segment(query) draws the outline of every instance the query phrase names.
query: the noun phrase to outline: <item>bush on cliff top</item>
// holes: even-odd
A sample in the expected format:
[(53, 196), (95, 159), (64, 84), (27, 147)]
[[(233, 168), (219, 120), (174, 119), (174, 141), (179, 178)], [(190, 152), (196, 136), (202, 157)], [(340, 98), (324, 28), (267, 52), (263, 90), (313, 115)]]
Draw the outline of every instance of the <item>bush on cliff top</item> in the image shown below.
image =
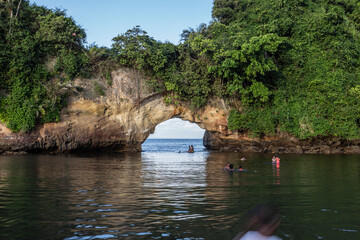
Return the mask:
[[(55, 92), (56, 88), (50, 86), (58, 82), (71, 80), (79, 74), (83, 66), (87, 64), (87, 60), (84, 56), (83, 47), (85, 36), (84, 30), (77, 26), (72, 18), (66, 17), (65, 12), (58, 10), (53, 11), (45, 8), (29, 4), (29, 1), (16, 1), (12, 4), (7, 1), (0, 1), (0, 86), (7, 94), (1, 99), (0, 114), (0, 120), (5, 123), (14, 132), (20, 131), (27, 132), (33, 129), (37, 122), (59, 121), (59, 113), (64, 104), (66, 93), (60, 90)], [(54, 69), (46, 69), (45, 62), (53, 57), (57, 59)]]
[[(182, 42), (173, 49), (172, 57), (166, 57), (162, 51), (162, 44), (154, 40), (138, 27), (114, 39), (114, 46), (119, 63), (136, 67), (161, 80), (160, 85), (165, 86), (166, 90), (175, 92), (178, 99), (191, 101), (196, 108), (206, 104), (208, 98), (215, 95), (222, 98), (235, 100), (241, 102), (242, 110), (233, 110), (229, 116), (229, 128), (233, 130), (249, 131), (256, 135), (274, 133), (279, 130), (291, 133), (301, 138), (309, 138), (321, 135), (354, 138), (360, 137), (360, 101), (359, 97), (360, 67), (360, 14), (358, 2), (354, 0), (347, 1), (343, 0), (332, 1), (320, 0), (315, 1), (303, 0), (294, 1), (246, 0), (215, 0), (213, 10), (214, 21), (208, 25), (202, 24), (196, 29), (184, 29)], [(153, 66), (167, 66), (164, 68), (157, 68)], [(153, 59), (149, 56), (159, 56)]]
[[(232, 1), (216, 0), (214, 4), (213, 15), (220, 23), (230, 27), (236, 26), (241, 30), (241, 34), (248, 36), (252, 39), (270, 34), (274, 34), (283, 40), (284, 45), (280, 47), (280, 51), (270, 55), (274, 60), (277, 70), (271, 74), (266, 74), (261, 81), (271, 91), (270, 102), (261, 106), (248, 105), (243, 114), (261, 109), (270, 109), (276, 125), (281, 131), (289, 132), (301, 138), (307, 138), (320, 135), (350, 138), (359, 138), (360, 134), (359, 121), (360, 123), (359, 92), (360, 73), (358, 70), (360, 66), (360, 29), (359, 24), (360, 14), (358, 1), (327, 1), (323, 0), (311, 1), (302, 0), (286, 2), (280, 1)], [(229, 119), (240, 117), (235, 114), (230, 114)], [(263, 56), (269, 56), (269, 52), (263, 51)], [(259, 120), (254, 126), (260, 125), (263, 120)], [(254, 131), (252, 126), (247, 130)], [(231, 128), (237, 129), (238, 125)], [(263, 119), (267, 119), (266, 114)]]
[[(210, 96), (216, 96), (226, 99), (234, 109), (229, 115), (228, 124), (231, 130), (248, 131), (256, 135), (271, 134), (281, 130), (302, 138), (309, 138), (320, 135), (354, 138), (360, 138), (360, 32), (360, 8), (357, 0), (317, 1), (303, 0), (290, 1), (270, 0), (214, 0), (213, 21), (208, 25), (202, 24), (196, 29), (185, 29), (182, 34), (182, 41), (177, 45), (156, 41), (138, 26), (114, 38), (114, 43), (111, 49), (91, 46), (87, 49), (83, 47), (85, 32), (62, 12), (29, 5), (28, 1), (23, 1), (17, 17), (10, 18), (9, 7), (5, 1), (1, 2), (0, 15), (0, 85), (9, 93), (0, 100), (0, 118), (14, 131), (30, 131), (37, 121), (43, 122), (56, 120), (60, 109), (64, 105), (63, 96), (49, 93), (47, 86), (53, 82), (70, 81), (85, 69), (99, 72), (111, 83), (109, 72), (116, 64), (137, 69), (148, 76), (150, 85), (157, 91), (176, 93), (166, 96), (167, 102), (173, 102), (173, 98), (189, 101), (197, 108), (204, 106)], [(57, 61), (53, 70), (44, 67), (45, 60), (56, 57)], [(237, 109), (240, 102), (242, 107)]]

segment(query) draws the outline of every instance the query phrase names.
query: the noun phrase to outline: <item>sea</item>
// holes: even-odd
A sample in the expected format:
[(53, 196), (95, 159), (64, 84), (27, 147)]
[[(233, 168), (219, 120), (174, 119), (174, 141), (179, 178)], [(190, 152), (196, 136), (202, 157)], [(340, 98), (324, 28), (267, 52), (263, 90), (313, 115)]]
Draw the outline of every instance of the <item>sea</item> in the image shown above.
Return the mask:
[[(142, 152), (136, 153), (86, 152), (74, 154), (37, 154), (0, 156), (0, 239), (8, 240), (47, 239), (79, 240), (100, 239), (231, 239), (240, 232), (246, 223), (245, 216), (250, 209), (261, 203), (270, 203), (276, 206), (281, 216), (281, 222), (274, 235), (284, 239), (360, 239), (360, 155), (330, 155), (280, 154), (281, 163), (277, 166), (271, 164), (272, 155), (257, 153), (225, 152), (208, 151), (203, 145), (201, 139), (149, 139), (142, 144)], [(246, 171), (242, 172), (223, 170), (228, 161), (236, 167), (242, 166)], [(187, 153), (189, 144), (194, 146), (195, 153)]]

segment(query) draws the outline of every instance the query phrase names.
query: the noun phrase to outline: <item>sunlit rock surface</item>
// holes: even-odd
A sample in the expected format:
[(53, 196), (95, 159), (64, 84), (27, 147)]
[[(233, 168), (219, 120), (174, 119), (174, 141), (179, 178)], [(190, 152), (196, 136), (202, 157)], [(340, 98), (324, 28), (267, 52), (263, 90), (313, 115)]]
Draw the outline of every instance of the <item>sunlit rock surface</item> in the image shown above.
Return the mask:
[[(52, 152), (68, 152), (93, 150), (102, 151), (141, 151), (141, 145), (154, 130), (157, 125), (171, 118), (180, 118), (197, 124), (206, 131), (204, 137), (204, 146), (210, 149), (225, 151), (284, 153), (360, 153), (360, 141), (342, 141), (338, 139), (314, 139), (310, 141), (302, 141), (288, 134), (284, 133), (273, 136), (252, 137), (247, 133), (231, 132), (227, 127), (227, 118), (229, 109), (221, 99), (214, 99), (209, 101), (208, 105), (199, 110), (191, 110), (186, 104), (166, 105), (163, 100), (163, 94), (154, 92), (145, 84), (144, 77), (137, 72), (129, 69), (121, 69), (112, 73), (112, 83), (108, 83), (106, 79), (79, 79), (75, 81), (72, 87), (79, 90), (73, 92), (69, 99), (67, 107), (62, 110), (60, 122), (40, 125), (33, 131), (29, 133), (13, 133), (2, 124), (0, 124), (0, 153)], [(95, 81), (99, 83), (104, 91), (104, 97), (95, 92)]]
[[(76, 91), (70, 96), (67, 107), (61, 111), (61, 121), (57, 123), (47, 123), (39, 126), (30, 133), (13, 133), (2, 124), (0, 124), (0, 153), (47, 152), (67, 152), (88, 150), (141, 151), (141, 145), (154, 130), (156, 126), (164, 121), (175, 117), (197, 123), (202, 128), (212, 131), (220, 131), (226, 127), (227, 112), (224, 108), (224, 104), (220, 100), (212, 102), (213, 106), (206, 106), (203, 110), (193, 111), (187, 107), (179, 105), (166, 105), (163, 100), (163, 94), (154, 92), (145, 84), (144, 77), (137, 72), (129, 69), (122, 69), (112, 73), (112, 84), (108, 84), (106, 79), (79, 79), (74, 82), (73, 89), (81, 89), (81, 91)], [(95, 80), (100, 83), (105, 94), (99, 97), (95, 90)]]

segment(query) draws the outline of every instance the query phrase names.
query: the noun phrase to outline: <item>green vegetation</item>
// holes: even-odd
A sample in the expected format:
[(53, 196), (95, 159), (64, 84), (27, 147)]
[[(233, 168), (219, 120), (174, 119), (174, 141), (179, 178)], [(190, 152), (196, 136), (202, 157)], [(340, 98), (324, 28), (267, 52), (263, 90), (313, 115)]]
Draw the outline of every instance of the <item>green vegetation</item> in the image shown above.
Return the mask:
[(171, 79), (173, 72), (177, 69), (176, 65), (177, 57), (177, 47), (170, 43), (162, 43), (153, 39), (147, 35), (146, 31), (142, 30), (139, 25), (112, 39), (114, 42), (112, 48), (113, 58), (115, 58), (117, 63), (123, 66), (134, 68), (144, 72), (149, 78), (149, 84), (155, 88), (153, 89), (160, 92), (164, 90), (164, 83)]
[[(77, 77), (96, 73), (106, 81), (108, 85), (112, 84), (111, 71), (118, 66), (133, 68), (143, 72), (148, 78), (148, 83), (155, 91), (167, 93), (164, 99), (167, 104), (188, 101), (194, 109), (204, 106), (210, 97), (217, 96), (226, 100), (233, 108), (228, 119), (228, 125), (231, 130), (248, 131), (255, 135), (272, 134), (280, 131), (289, 132), (302, 139), (320, 136), (335, 136), (351, 139), (360, 137), (360, 50), (360, 3), (356, 0), (296, 0), (292, 1), (274, 0), (214, 0), (213, 21), (208, 25), (202, 24), (196, 29), (185, 29), (181, 35), (183, 40), (177, 45), (156, 41), (138, 26), (113, 38), (113, 48), (93, 46), (84, 47), (85, 32), (62, 11), (29, 5), (28, 1), (15, 1), (12, 5), (7, 1), (0, 1), (0, 85), (5, 94), (0, 94), (0, 120), (4, 122), (14, 131), (29, 131), (39, 122), (57, 121), (67, 93), (65, 83)], [(94, 83), (94, 91), (100, 96), (105, 92), (98, 83)], [(53, 61), (53, 67), (47, 66)]]
[[(348, 138), (359, 138), (360, 128), (359, 92), (355, 93), (359, 87), (360, 74), (359, 70), (360, 62), (359, 20), (360, 14), (358, 1), (228, 1), (218, 0), (214, 2), (213, 16), (218, 20), (217, 24), (225, 25), (228, 29), (238, 27), (240, 35), (246, 36), (248, 40), (244, 44), (241, 49), (249, 44), (253, 45), (251, 49), (260, 50), (260, 55), (266, 59), (259, 61), (254, 61), (250, 58), (251, 65), (259, 69), (256, 81), (264, 84), (260, 87), (255, 87), (256, 91), (252, 91), (250, 102), (244, 97), (241, 87), (239, 93), (245, 110), (240, 113), (234, 110), (229, 117), (229, 128), (236, 130), (249, 130), (255, 134), (268, 133), (274, 132), (278, 127), (280, 131), (290, 132), (301, 138), (307, 138), (317, 136), (338, 136)], [(266, 36), (272, 36), (272, 46), (264, 44), (262, 48), (252, 44), (260, 39), (265, 44)], [(255, 98), (260, 100), (256, 105)], [(249, 69), (244, 69), (245, 74)], [(257, 118), (258, 113), (262, 116)]]
[[(65, 82), (71, 80), (80, 73), (82, 66), (86, 64), (87, 60), (84, 56), (82, 44), (85, 38), (85, 33), (83, 29), (79, 28), (71, 18), (65, 16), (65, 12), (58, 10), (53, 11), (40, 7), (29, 5), (29, 1), (18, 1), (0, 1), (0, 86), (6, 94), (1, 98), (0, 115), (0, 120), (5, 123), (11, 130), (27, 132), (34, 128), (37, 122), (43, 123), (59, 120), (59, 112), (65, 104), (66, 97)], [(55, 62), (53, 67), (47, 67), (46, 63), (52, 60)]]
[(98, 82), (94, 82), (94, 90), (95, 94), (96, 94), (100, 96), (105, 96), (105, 92), (103, 88), (100, 86)]

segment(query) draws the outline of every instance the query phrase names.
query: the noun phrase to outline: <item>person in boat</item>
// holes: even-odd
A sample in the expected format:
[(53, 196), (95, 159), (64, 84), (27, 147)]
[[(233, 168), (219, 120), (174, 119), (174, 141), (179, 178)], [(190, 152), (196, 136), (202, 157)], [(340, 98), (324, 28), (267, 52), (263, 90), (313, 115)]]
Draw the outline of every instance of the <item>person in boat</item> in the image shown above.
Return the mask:
[(281, 238), (273, 235), (280, 223), (280, 218), (281, 216), (273, 205), (267, 203), (265, 204), (261, 204), (259, 205), (248, 213), (248, 219), (247, 223), (243, 229), (238, 235), (233, 238), (233, 240), (281, 240)]
[(245, 170), (241, 167), (243, 166), (239, 166), (238, 171), (243, 171)]
[(233, 164), (230, 163), (229, 168), (230, 171), (234, 170), (233, 167), (234, 169)]

